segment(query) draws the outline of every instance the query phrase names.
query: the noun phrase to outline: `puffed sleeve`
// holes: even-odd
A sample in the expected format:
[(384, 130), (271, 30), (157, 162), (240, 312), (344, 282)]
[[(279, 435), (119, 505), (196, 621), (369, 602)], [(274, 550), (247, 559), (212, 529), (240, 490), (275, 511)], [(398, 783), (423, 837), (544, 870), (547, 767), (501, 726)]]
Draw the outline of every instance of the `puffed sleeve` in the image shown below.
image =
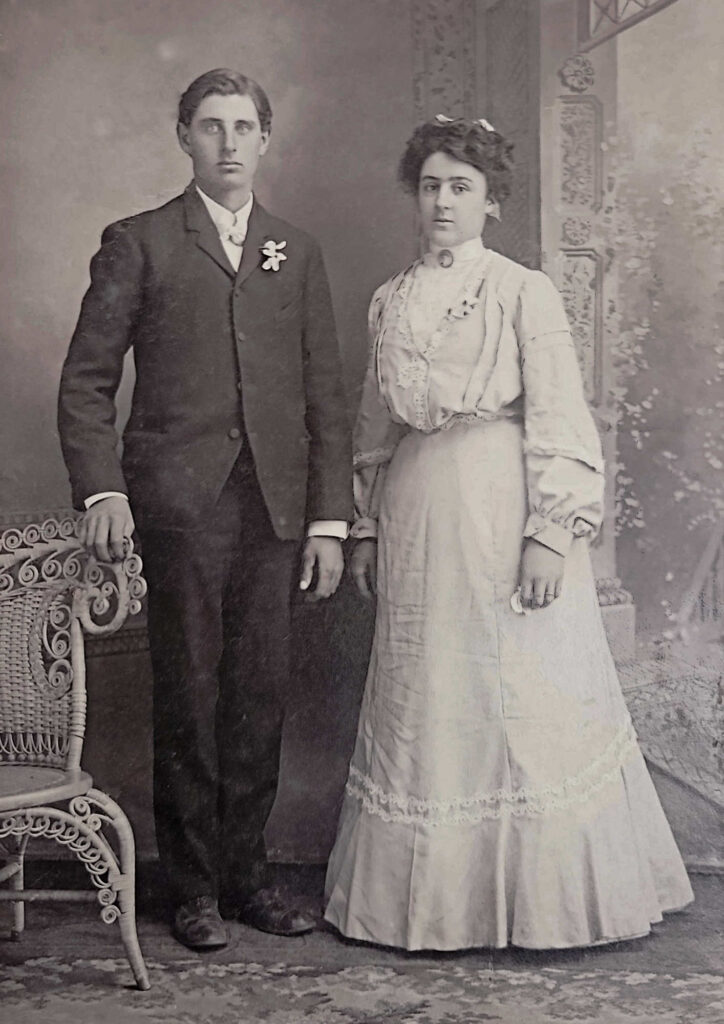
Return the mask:
[(598, 532), (602, 520), (604, 477), (600, 438), (586, 401), (577, 357), (560, 295), (548, 277), (540, 271), (528, 272), (520, 293), (517, 324), (525, 399), (525, 451), (529, 514), (524, 533), (563, 555), (567, 554), (574, 537)]
[(399, 442), (410, 427), (394, 420), (380, 391), (377, 354), (381, 321), (390, 287), (389, 283), (380, 287), (374, 294), (369, 308), (368, 329), (370, 342), (368, 363), (354, 433), (354, 494), (355, 516), (350, 535), (358, 539), (376, 537), (380, 502), (387, 466)]

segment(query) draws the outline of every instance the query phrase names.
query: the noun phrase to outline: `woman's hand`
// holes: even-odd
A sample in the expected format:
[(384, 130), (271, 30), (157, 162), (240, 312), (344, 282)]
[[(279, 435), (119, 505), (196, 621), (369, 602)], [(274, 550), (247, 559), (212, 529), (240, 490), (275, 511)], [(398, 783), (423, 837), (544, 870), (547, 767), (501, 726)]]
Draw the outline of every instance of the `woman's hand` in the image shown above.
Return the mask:
[(377, 592), (377, 540), (369, 538), (357, 540), (352, 553), (350, 563), (350, 569), (356, 585), (362, 597), (368, 600), (373, 600)]
[(546, 607), (559, 597), (562, 588), (565, 557), (532, 538), (528, 538), (524, 543), (521, 563), (520, 582), (520, 599), (523, 607), (534, 609)]

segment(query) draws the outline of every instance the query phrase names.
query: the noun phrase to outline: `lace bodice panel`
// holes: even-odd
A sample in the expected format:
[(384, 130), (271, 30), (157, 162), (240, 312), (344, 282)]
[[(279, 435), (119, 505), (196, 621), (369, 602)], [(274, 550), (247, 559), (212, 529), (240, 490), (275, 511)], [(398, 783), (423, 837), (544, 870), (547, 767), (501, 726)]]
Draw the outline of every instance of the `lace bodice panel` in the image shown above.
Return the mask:
[(370, 357), (355, 434), (355, 487), (357, 518), (352, 534), (359, 536), (374, 535), (385, 466), (405, 432), (411, 428), (425, 432), (449, 428), (459, 420), (523, 418), (530, 513), (525, 533), (565, 554), (574, 535), (598, 530), (602, 511), (603, 469), (599, 437), (584, 398), (577, 359), (560, 296), (546, 274), (528, 270), (474, 241), (449, 269), (440, 268), (429, 255), (380, 287), (370, 305)]

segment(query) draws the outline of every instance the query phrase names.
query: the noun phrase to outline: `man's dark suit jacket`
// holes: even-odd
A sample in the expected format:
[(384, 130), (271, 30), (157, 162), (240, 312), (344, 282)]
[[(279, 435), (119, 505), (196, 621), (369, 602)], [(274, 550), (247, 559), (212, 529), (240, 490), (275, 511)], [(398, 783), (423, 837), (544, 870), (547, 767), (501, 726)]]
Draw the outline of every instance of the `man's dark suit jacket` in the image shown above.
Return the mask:
[[(92, 494), (107, 491), (127, 492), (139, 523), (152, 527), (201, 528), (236, 461), (246, 434), (274, 530), (280, 539), (299, 539), (310, 519), (351, 519), (351, 442), (332, 308), (320, 249), (310, 236), (266, 211), (254, 200), (240, 269), (235, 275), (207, 210), (192, 184), (185, 193), (159, 208), (110, 225), (91, 264), (91, 280), (63, 370), (59, 403), (59, 431), (77, 508)], [(136, 381), (121, 461), (117, 453), (114, 401), (128, 347), (134, 350)], [(266, 241), (287, 242), (279, 271), (263, 270), (261, 248)]]

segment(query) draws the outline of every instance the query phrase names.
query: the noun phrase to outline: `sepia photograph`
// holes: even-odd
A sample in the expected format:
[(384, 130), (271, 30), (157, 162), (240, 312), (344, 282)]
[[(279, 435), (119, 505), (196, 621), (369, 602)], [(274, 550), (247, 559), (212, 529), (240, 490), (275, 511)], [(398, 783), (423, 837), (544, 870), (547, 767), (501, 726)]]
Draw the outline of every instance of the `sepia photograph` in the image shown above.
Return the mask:
[(0, 292), (0, 1018), (33, 1024), (722, 1024), (724, 1008), (724, 3), (710, 0), (0, 0), (0, 208), (3, 225)]

